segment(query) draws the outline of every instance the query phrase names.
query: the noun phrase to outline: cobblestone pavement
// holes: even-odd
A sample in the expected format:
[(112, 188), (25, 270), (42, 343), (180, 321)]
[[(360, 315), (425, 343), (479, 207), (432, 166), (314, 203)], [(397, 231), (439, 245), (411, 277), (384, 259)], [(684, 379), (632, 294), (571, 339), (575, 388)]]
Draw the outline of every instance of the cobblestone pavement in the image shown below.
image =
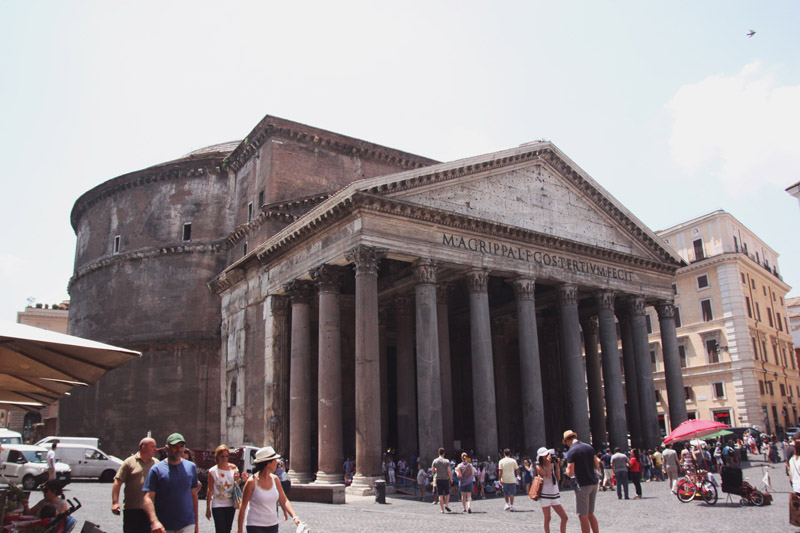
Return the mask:
[[(431, 505), (429, 496), (426, 503), (402, 495), (389, 495), (385, 505), (375, 503), (374, 497), (349, 497), (346, 505), (328, 505), (297, 502), (294, 506), (298, 514), (314, 532), (436, 532), (543, 531), (543, 515), (539, 504), (520, 494), (515, 501), (516, 512), (503, 512), (503, 499), (498, 497), (473, 502), (473, 514), (461, 513), (461, 502), (451, 501), (452, 514), (441, 515), (438, 508)], [(681, 503), (669, 491), (665, 482), (642, 483), (644, 498), (640, 500), (618, 500), (615, 492), (598, 492), (596, 513), (602, 531), (625, 532), (655, 532), (698, 531), (727, 532), (756, 531), (767, 533), (799, 530), (788, 525), (789, 482), (781, 464), (770, 470), (774, 489), (772, 505), (760, 508), (738, 506), (739, 497), (733, 496), (733, 503), (726, 503), (726, 495), (720, 491), (718, 503), (714, 506), (695, 502)], [(122, 521), (110, 513), (110, 485), (91, 482), (76, 482), (67, 487), (67, 497), (80, 499), (84, 507), (75, 513), (80, 528), (86, 519), (97, 523), (106, 533), (122, 533)], [(580, 532), (572, 491), (564, 491), (562, 495), (562, 503), (569, 517), (567, 531)], [(754, 461), (745, 471), (745, 476), (753, 485), (760, 486), (762, 477), (761, 461)], [(204, 518), (205, 502), (201, 502), (201, 533), (214, 533), (213, 523)], [(294, 531), (292, 522), (281, 522), (280, 531), (284, 533)], [(550, 531), (559, 532), (558, 518), (554, 513)], [(629, 488), (633, 497), (633, 484)]]

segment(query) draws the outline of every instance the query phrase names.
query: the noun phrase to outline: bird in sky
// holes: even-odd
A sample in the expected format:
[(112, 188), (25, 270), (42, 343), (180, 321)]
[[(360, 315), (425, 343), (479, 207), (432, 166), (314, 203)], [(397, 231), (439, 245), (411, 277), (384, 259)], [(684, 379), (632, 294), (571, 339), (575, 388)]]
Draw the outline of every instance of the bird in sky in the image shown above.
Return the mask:
[(749, 32), (747, 34), (748, 37), (751, 37), (755, 35), (756, 33), (757, 32), (753, 30), (749, 30)]

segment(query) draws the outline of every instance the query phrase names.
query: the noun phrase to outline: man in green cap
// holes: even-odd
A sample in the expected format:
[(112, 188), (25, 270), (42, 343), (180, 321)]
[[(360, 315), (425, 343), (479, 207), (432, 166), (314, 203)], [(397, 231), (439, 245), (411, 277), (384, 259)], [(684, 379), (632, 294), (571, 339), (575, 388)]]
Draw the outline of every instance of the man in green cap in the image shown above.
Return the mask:
[(158, 463), (151, 468), (142, 489), (145, 493), (144, 506), (151, 523), (151, 532), (158, 533), (198, 533), (199, 529), (198, 514), (198, 482), (196, 464), (183, 458), (185, 439), (180, 433), (173, 433), (167, 439), (167, 459)]

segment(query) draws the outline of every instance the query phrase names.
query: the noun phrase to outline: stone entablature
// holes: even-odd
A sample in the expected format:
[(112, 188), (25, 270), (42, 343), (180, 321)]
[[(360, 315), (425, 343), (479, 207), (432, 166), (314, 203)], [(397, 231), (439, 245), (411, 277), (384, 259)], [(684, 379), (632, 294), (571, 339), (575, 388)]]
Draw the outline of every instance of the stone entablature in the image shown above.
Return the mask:
[(332, 150), (344, 155), (351, 155), (355, 157), (373, 159), (408, 168), (416, 168), (437, 163), (430, 159), (345, 136), (267, 115), (261, 121), (232, 153), (225, 159), (225, 165), (238, 172), (250, 158), (254, 156), (267, 139), (274, 137), (294, 140), (318, 145)]

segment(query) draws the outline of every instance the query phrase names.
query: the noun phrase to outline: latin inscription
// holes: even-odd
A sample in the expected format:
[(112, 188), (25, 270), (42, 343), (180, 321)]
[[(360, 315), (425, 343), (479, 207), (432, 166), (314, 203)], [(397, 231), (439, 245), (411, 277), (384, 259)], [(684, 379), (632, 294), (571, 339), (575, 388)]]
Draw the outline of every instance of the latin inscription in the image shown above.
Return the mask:
[(488, 255), (496, 256), (513, 259), (565, 270), (579, 272), (596, 276), (627, 281), (632, 281), (634, 272), (607, 266), (601, 265), (588, 261), (574, 259), (547, 252), (532, 250), (517, 246), (510, 246), (500, 243), (477, 238), (468, 238), (444, 233), (442, 244), (454, 248), (461, 249)]

